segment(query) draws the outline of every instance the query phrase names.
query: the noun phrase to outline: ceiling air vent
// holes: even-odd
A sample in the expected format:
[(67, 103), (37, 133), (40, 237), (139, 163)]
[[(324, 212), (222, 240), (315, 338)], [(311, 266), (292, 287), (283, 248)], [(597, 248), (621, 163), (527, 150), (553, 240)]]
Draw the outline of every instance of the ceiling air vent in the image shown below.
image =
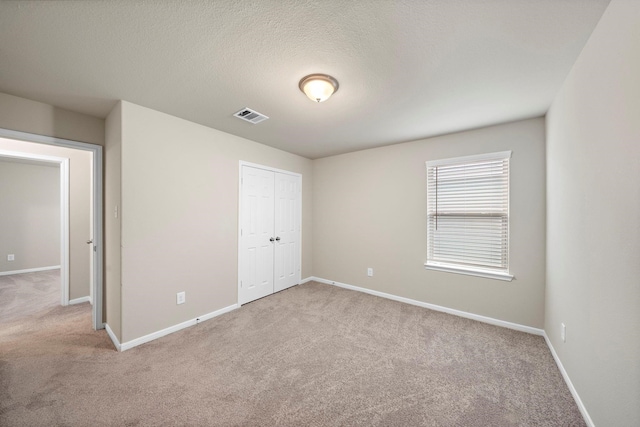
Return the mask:
[(259, 123), (269, 118), (269, 117), (248, 108), (244, 108), (234, 114), (234, 116), (241, 119), (249, 122), (253, 124)]

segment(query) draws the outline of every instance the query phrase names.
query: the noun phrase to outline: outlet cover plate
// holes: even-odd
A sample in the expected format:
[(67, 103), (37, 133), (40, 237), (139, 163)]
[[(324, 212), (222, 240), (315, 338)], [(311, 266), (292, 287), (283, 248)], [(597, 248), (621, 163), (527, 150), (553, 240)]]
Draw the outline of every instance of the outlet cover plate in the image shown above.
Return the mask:
[(182, 304), (186, 302), (186, 292), (182, 291), (184, 292), (178, 292), (177, 294), (176, 301), (177, 299), (177, 304)]

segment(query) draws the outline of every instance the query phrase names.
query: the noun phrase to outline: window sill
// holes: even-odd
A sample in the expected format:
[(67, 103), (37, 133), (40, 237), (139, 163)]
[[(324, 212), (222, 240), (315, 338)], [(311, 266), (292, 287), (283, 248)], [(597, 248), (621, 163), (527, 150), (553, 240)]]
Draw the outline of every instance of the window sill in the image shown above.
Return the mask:
[(425, 269), (459, 274), (468, 275), (486, 278), (499, 280), (506, 281), (513, 281), (514, 276), (507, 273), (494, 272), (489, 270), (475, 269), (465, 268), (457, 266), (440, 264), (424, 263)]

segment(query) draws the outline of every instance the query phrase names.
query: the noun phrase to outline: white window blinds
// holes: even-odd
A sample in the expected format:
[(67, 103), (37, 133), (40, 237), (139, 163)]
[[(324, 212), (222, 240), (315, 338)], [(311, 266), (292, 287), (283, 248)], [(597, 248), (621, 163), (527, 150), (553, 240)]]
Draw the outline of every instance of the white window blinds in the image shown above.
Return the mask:
[(509, 218), (509, 160), (511, 152), (504, 152), (427, 162), (427, 244), (427, 266), (459, 268), (474, 271), (508, 274)]

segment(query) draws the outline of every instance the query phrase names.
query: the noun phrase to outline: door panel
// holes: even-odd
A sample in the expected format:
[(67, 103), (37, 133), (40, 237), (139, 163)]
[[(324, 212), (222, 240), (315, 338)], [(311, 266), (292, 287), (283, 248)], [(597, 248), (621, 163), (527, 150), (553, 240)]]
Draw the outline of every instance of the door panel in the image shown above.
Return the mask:
[(243, 166), (242, 171), (242, 200), (240, 252), (240, 273), (241, 279), (239, 298), (240, 305), (273, 293), (274, 259), (274, 245), (270, 240), (274, 235), (274, 185), (273, 172), (255, 168)]
[(295, 285), (299, 282), (299, 274), (300, 268), (299, 264), (300, 232), (299, 206), (300, 200), (300, 177), (281, 173), (275, 173), (275, 228), (276, 238), (281, 239), (276, 241), (276, 257), (274, 287), (275, 291), (279, 291)]

